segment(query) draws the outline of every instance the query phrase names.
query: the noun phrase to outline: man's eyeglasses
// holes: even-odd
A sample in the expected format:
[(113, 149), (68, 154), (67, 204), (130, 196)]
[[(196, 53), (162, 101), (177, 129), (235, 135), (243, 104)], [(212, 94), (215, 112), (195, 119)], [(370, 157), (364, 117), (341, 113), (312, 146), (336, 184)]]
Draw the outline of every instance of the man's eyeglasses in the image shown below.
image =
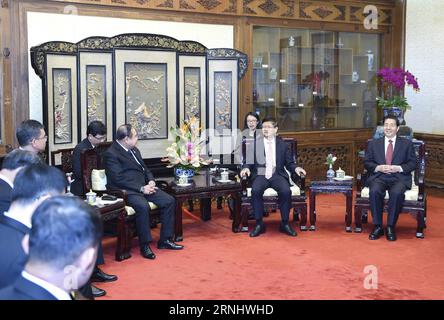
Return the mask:
[(103, 141), (107, 140), (106, 139), (106, 136), (102, 136), (96, 135), (97, 136), (93, 136), (96, 140)]
[(45, 139), (45, 140), (49, 137), (45, 135), (45, 136), (34, 139), (36, 140), (40, 140)]

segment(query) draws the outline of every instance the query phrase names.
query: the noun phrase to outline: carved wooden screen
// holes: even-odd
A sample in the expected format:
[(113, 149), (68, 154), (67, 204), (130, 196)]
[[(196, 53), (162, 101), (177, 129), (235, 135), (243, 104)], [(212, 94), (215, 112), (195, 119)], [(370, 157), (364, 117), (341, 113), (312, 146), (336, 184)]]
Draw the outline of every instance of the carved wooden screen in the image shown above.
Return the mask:
[(31, 59), (34, 70), (42, 79), (44, 87), (43, 104), (44, 124), (47, 129), (49, 138), (48, 152), (64, 148), (74, 147), (85, 136), (88, 123), (94, 120), (100, 120), (106, 125), (108, 141), (113, 138), (117, 127), (125, 123), (132, 123), (140, 134), (138, 146), (144, 158), (162, 157), (166, 155), (165, 148), (171, 144), (173, 138), (169, 132), (170, 127), (180, 124), (184, 120), (194, 116), (199, 118), (202, 129), (212, 129), (218, 137), (230, 136), (237, 131), (238, 97), (238, 81), (246, 71), (248, 63), (247, 55), (233, 49), (208, 49), (198, 42), (190, 41), (180, 41), (167, 36), (148, 34), (124, 34), (111, 37), (89, 37), (77, 43), (61, 42), (50, 42), (31, 48)]

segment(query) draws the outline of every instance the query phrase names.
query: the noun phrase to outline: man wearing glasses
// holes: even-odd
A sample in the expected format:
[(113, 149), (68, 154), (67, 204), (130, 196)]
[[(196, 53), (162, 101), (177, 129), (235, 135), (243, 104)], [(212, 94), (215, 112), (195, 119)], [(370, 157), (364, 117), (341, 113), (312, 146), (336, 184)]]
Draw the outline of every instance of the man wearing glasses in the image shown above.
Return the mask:
[(19, 145), (19, 149), (30, 151), (34, 153), (40, 153), (45, 151), (47, 139), (47, 136), (43, 126), (40, 122), (30, 119), (22, 122), (18, 127), (16, 131), (16, 135)]
[(72, 178), (73, 180), (70, 191), (74, 194), (78, 196), (82, 196), (90, 190), (83, 190), (83, 185), (81, 167), (81, 161), (80, 157), (83, 150), (93, 149), (101, 143), (106, 141), (106, 128), (104, 124), (100, 121), (92, 121), (87, 128), (87, 137), (80, 142), (74, 149), (71, 157), (73, 172)]
[[(92, 121), (87, 128), (87, 137), (80, 142), (74, 149), (71, 157), (73, 172), (72, 178), (74, 179), (71, 185), (70, 191), (77, 196), (83, 196), (88, 190), (83, 190), (83, 185), (80, 156), (82, 151), (94, 148), (106, 140), (106, 126), (100, 121)], [(109, 282), (117, 280), (117, 276), (113, 275), (107, 274), (98, 267), (98, 265), (104, 264), (104, 258), (101, 243), (99, 243), (96, 265), (91, 278), (91, 282)], [(105, 295), (105, 291), (92, 285), (92, 292), (94, 297), (99, 297)]]

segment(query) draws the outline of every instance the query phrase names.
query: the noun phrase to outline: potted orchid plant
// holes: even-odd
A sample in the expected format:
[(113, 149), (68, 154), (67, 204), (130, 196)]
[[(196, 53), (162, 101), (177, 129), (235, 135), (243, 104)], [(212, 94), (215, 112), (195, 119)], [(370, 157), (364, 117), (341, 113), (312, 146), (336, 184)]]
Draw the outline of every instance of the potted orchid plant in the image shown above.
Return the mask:
[(404, 114), (406, 110), (411, 108), (406, 99), (402, 94), (405, 86), (412, 86), (415, 91), (419, 92), (419, 87), (417, 79), (412, 73), (401, 68), (383, 68), (378, 71), (377, 75), (380, 82), (380, 87), (383, 93), (382, 96), (377, 98), (377, 105), (384, 109), (384, 115), (393, 114), (399, 118), (402, 124), (404, 121)]

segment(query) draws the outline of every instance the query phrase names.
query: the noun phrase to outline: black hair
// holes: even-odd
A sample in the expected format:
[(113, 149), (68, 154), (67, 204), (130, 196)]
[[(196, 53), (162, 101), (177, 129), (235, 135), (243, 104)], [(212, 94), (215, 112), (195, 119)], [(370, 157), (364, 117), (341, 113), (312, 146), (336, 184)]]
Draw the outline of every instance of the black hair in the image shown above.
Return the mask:
[(26, 150), (16, 149), (6, 155), (3, 161), (2, 165), (2, 169), (12, 170), (34, 164), (42, 163), (42, 161), (38, 154)]
[(244, 126), (243, 130), (248, 129), (248, 124), (247, 120), (248, 116), (252, 116), (256, 118), (257, 122), (256, 130), (257, 129), (261, 129), (262, 125), (259, 115), (253, 112), (249, 112), (245, 115), (244, 122)]
[(93, 121), (88, 125), (87, 130), (87, 135), (91, 134), (91, 135), (95, 137), (97, 135), (104, 135), (107, 133), (106, 126), (100, 121)]
[(119, 127), (116, 132), (116, 138), (117, 140), (121, 140), (127, 137), (132, 138), (133, 133), (132, 132), (132, 128), (133, 128), (131, 124), (126, 124), (119, 126)]
[(12, 193), (12, 202), (16, 201), (22, 204), (29, 204), (46, 194), (55, 195), (63, 193), (67, 185), (67, 180), (64, 173), (56, 167), (52, 167), (42, 163), (38, 164), (30, 165), (20, 171), (15, 178), (14, 183), (14, 187)]
[(271, 122), (275, 128), (278, 126), (276, 119), (273, 117), (265, 117), (262, 122), (262, 124), (266, 122)]
[(63, 196), (55, 196), (47, 199), (38, 206), (32, 217), (32, 226), (29, 237), (29, 261), (34, 262), (43, 263), (59, 270), (63, 270), (67, 266), (72, 265), (87, 248), (96, 248), (102, 236), (102, 223), (100, 215), (95, 208), (87, 204), (77, 197)]
[(31, 119), (32, 120), (26, 120), (22, 122), (21, 123), (17, 128), (16, 131), (16, 135), (19, 145), (22, 147), (29, 145), (32, 141), (33, 139), (37, 139), (40, 138), (40, 133), (41, 129), (44, 129), (43, 125), (39, 122)]
[(397, 128), (398, 127), (400, 126), (400, 122), (397, 116), (396, 116), (392, 114), (388, 114), (388, 115), (384, 117), (383, 121), (383, 125), (387, 119), (390, 119), (395, 120)]

